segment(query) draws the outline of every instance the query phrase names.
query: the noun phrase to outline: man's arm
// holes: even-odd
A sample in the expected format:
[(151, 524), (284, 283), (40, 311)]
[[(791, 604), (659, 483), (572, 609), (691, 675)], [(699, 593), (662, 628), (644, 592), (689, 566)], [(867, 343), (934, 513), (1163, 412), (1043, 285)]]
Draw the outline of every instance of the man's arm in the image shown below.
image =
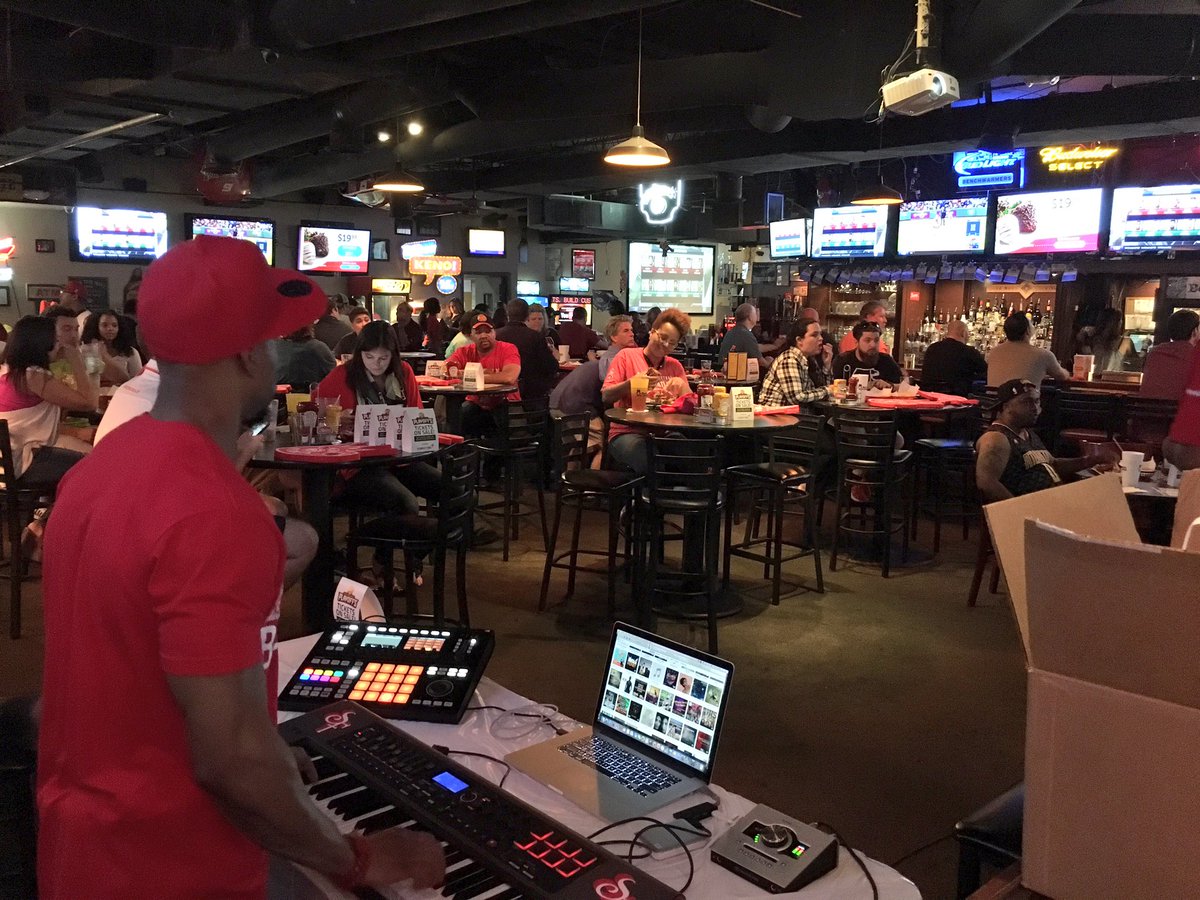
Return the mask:
[(1011, 451), (1009, 443), (1000, 433), (991, 432), (983, 435), (977, 445), (976, 468), (976, 485), (987, 502), (1010, 498), (1014, 496), (999, 480), (1008, 463)]
[[(237, 828), (265, 850), (342, 880), (355, 870), (355, 849), (308, 797), (291, 751), (279, 736), (267, 716), (266, 680), (260, 665), (222, 676), (168, 676), (169, 686), (184, 715), (195, 778)], [(445, 859), (439, 843), (430, 834), (391, 829), (366, 837), (368, 863), (361, 882), (378, 888), (411, 877), (415, 888), (439, 885), (444, 877)]]
[(1200, 468), (1200, 446), (1178, 442), (1168, 438), (1163, 441), (1162, 446), (1164, 455), (1168, 462), (1174, 465), (1181, 470), (1187, 470)]
[(1082, 457), (1075, 458), (1055, 458), (1053, 462), (1053, 467), (1057, 473), (1061, 476), (1071, 475), (1090, 467), (1101, 461), (1094, 458)]
[(520, 354), (514, 345), (508, 345), (511, 349), (504, 352), (503, 358), (505, 363), (497, 372), (484, 371), (484, 384), (517, 384), (521, 371)]
[(1044, 350), (1050, 364), (1048, 367), (1048, 374), (1056, 380), (1065, 381), (1071, 378), (1072, 374), (1062, 367), (1057, 358), (1053, 356), (1052, 352), (1048, 350)]

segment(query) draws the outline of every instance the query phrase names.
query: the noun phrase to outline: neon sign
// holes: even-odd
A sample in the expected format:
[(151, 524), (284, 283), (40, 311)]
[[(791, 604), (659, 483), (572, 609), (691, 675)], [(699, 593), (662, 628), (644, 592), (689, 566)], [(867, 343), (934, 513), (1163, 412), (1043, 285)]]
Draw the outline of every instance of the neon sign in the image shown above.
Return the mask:
[(410, 273), (415, 276), (424, 275), (426, 285), (433, 284), (436, 278), (443, 275), (460, 275), (462, 270), (462, 258), (457, 256), (423, 256), (414, 258), (408, 261)]
[(10, 259), (15, 253), (16, 247), (14, 238), (10, 236), (0, 237), (0, 265), (7, 265)]
[(453, 294), (458, 287), (458, 280), (455, 276), (446, 274), (437, 278), (436, 283), (436, 290), (443, 295)]
[(1025, 183), (1026, 148), (1020, 148), (1010, 151), (997, 153), (985, 150), (965, 151), (956, 151), (953, 155), (953, 167), (958, 176), (957, 183), (959, 189), (989, 188), (1010, 186), (1023, 187)]
[(670, 223), (681, 208), (683, 199), (683, 180), (678, 180), (673, 184), (661, 183), (639, 184), (638, 189), (639, 200), (638, 207), (647, 224), (658, 225)]
[(423, 240), (419, 241), (407, 242), (400, 245), (401, 255), (404, 260), (410, 260), (418, 257), (433, 256), (437, 254), (437, 240)]
[(1106, 162), (1118, 153), (1120, 148), (1103, 146), (1089, 147), (1079, 145), (1073, 148), (1054, 146), (1042, 148), (1039, 152), (1040, 159), (1050, 172), (1071, 172), (1092, 171), (1100, 168)]
[(373, 294), (407, 294), (411, 292), (411, 279), (388, 279), (378, 278), (371, 281), (371, 289)]

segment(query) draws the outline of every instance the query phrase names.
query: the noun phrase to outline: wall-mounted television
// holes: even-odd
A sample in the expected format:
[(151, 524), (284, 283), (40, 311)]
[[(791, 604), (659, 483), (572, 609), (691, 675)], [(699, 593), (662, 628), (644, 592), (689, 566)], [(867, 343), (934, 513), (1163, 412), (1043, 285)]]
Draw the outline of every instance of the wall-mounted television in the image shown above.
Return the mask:
[(327, 226), (316, 224), (302, 224), (298, 230), (298, 269), (303, 272), (341, 274), (366, 274), (369, 268), (371, 245), (371, 231), (335, 226)]
[(532, 280), (518, 279), (516, 282), (516, 293), (518, 297), (529, 298), (541, 295), (541, 286), (540, 281)]
[(672, 244), (665, 253), (658, 243), (630, 241), (628, 245), (628, 265), (629, 281), (628, 308), (632, 311), (644, 311), (656, 306), (661, 308), (676, 307), (690, 314), (712, 314), (714, 299), (714, 247)]
[(1200, 250), (1200, 184), (1154, 187), (1127, 187), (1114, 190), (1110, 222), (1109, 249), (1115, 252), (1127, 254), (1173, 250)]
[(591, 280), (586, 278), (564, 276), (559, 278), (558, 289), (561, 292), (568, 292), (585, 293), (590, 291), (591, 287)]
[(87, 206), (78, 206), (74, 208), (70, 241), (70, 256), (73, 261), (130, 263), (147, 264), (162, 256), (168, 248), (168, 226), (166, 212), (131, 209), (112, 209)]
[(555, 295), (550, 297), (550, 301), (558, 310), (557, 320), (555, 324), (560, 325), (573, 320), (573, 316), (575, 308), (583, 308), (586, 313), (586, 324), (590, 326), (592, 321), (592, 297), (588, 297)]
[(984, 195), (941, 200), (928, 200), (905, 203), (900, 206), (897, 238), (898, 252), (903, 255), (930, 253), (984, 253), (988, 218), (988, 197)]
[(468, 255), (477, 256), (500, 257), (505, 256), (505, 231), (497, 229), (468, 228)]
[(810, 219), (799, 218), (786, 220), (770, 221), (769, 228), (770, 255), (772, 259), (784, 259), (809, 256)]
[(841, 207), (824, 207), (814, 210), (811, 256), (815, 258), (878, 257), (884, 254), (887, 231), (889, 207), (885, 205), (873, 206), (851, 206)]
[(1095, 252), (1098, 248), (1101, 225), (1102, 188), (1090, 188), (1074, 190), (1000, 195), (997, 199), (995, 253), (1000, 254), (1030, 254)]
[(188, 239), (201, 235), (232, 237), (249, 241), (255, 244), (263, 254), (268, 264), (274, 265), (275, 223), (269, 219), (259, 219), (225, 216), (215, 216), (201, 213), (186, 215), (186, 231)]

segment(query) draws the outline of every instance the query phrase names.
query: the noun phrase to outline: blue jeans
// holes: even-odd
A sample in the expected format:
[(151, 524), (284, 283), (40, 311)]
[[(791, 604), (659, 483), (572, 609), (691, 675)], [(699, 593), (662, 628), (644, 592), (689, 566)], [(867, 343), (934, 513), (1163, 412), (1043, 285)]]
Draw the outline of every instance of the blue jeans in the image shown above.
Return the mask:
[(609, 464), (612, 468), (625, 469), (642, 476), (646, 475), (649, 469), (647, 438), (644, 434), (634, 433), (624, 433), (610, 439), (608, 447)]

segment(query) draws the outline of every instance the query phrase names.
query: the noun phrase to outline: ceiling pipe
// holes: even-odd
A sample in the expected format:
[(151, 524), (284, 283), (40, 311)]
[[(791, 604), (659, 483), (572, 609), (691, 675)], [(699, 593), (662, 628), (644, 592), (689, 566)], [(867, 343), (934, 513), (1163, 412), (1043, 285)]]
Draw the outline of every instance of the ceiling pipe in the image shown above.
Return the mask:
[[(372, 38), (487, 12), (514, 8), (528, 4), (530, 0), (366, 0), (349, 3), (344, 0), (276, 0), (266, 17), (273, 47), (278, 50), (301, 50), (324, 47), (358, 39)], [(371, 44), (369, 52), (374, 53), (382, 48), (377, 41)], [(41, 0), (31, 0), (35, 6)]]
[(1020, 49), (1078, 6), (1081, 0), (979, 0), (964, 14), (965, 4), (957, 3), (945, 18), (942, 46), (942, 53), (946, 69), (955, 75), (961, 82), (981, 73), (991, 74), (1001, 71), (1003, 64)]
[(144, 44), (208, 50), (225, 50), (236, 45), (244, 20), (235, 4), (188, 3), (166, 2), (159, 0), (125, 0), (117, 4), (110, 0), (0, 0), (0, 6), (37, 18), (70, 25)]
[(253, 174), (249, 195), (256, 198), (270, 198), (314, 187), (336, 184), (384, 171), (393, 167), (396, 158), (392, 148), (380, 146), (356, 155), (328, 153), (296, 158), (257, 168)]
[(453, 21), (413, 29), (405, 33), (402, 40), (391, 46), (350, 46), (346, 50), (369, 53), (377, 59), (388, 59), (468, 44), (481, 41), (512, 36), (661, 6), (672, 0), (593, 0), (564, 3), (559, 0), (543, 0), (522, 7), (498, 12), (473, 14)]
[(309, 100), (288, 102), (276, 111), (240, 127), (233, 128), (212, 137), (208, 143), (209, 156), (217, 160), (234, 162), (276, 149), (329, 134), (336, 125), (360, 126), (405, 115), (416, 110), (450, 101), (453, 97), (448, 87), (432, 82), (421, 84), (378, 81), (361, 86), (348, 93), (316, 102)]

